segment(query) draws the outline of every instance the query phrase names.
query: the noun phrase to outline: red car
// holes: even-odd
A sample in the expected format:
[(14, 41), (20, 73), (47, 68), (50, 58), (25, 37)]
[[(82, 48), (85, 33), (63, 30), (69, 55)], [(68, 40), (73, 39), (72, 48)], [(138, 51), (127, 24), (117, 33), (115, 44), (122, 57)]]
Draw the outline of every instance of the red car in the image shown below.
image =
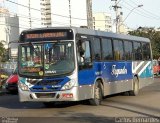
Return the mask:
[(7, 90), (10, 92), (18, 92), (18, 85), (17, 87), (18, 83), (18, 79), (17, 70), (17, 67), (14, 71), (9, 77), (6, 81), (6, 87), (5, 85), (6, 89)]

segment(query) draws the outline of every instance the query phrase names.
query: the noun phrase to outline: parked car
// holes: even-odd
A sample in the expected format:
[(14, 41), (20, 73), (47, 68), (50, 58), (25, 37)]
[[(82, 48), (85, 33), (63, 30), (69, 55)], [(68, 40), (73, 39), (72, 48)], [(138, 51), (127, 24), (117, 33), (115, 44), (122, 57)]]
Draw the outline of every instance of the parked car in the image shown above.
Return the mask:
[(154, 75), (158, 75), (159, 73), (159, 67), (158, 60), (153, 60), (153, 71)]
[(12, 92), (18, 92), (18, 88), (17, 84), (18, 86), (18, 81), (17, 68), (16, 68), (6, 81), (6, 85), (5, 86), (7, 91)]

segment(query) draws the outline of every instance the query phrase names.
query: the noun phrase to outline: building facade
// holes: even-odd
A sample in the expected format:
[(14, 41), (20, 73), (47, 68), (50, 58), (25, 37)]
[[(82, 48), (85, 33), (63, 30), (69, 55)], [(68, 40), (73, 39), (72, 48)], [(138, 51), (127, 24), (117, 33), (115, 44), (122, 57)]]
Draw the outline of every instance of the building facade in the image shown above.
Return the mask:
[(0, 32), (1, 36), (0, 37), (0, 41), (3, 42), (5, 49), (9, 48), (8, 47), (9, 39), (9, 27), (7, 22), (9, 17), (9, 13), (8, 9), (2, 8), (0, 8)]
[(17, 15), (19, 18), (19, 23), (20, 33), (24, 30), (34, 28), (40, 28), (42, 27), (41, 22), (42, 24), (41, 19), (41, 7), (40, 2), (41, 4), (40, 0), (17, 0), (19, 5), (17, 6), (18, 8)]
[(92, 0), (18, 0), (18, 4), (20, 4), (18, 7), (18, 14), (20, 22), (20, 32), (23, 30), (31, 28), (50, 27), (50, 26), (54, 27), (59, 26), (72, 26), (76, 27), (87, 26), (90, 28), (92, 28)]
[(1, 36), (0, 37), (0, 41), (3, 42), (5, 49), (10, 49), (10, 53), (9, 55), (13, 57), (16, 57), (17, 55), (17, 45), (16, 43), (12, 43), (18, 41), (19, 35), (19, 21), (18, 16), (14, 15), (11, 15), (8, 10), (4, 8), (0, 8), (0, 32)]
[(52, 26), (73, 26), (75, 27), (88, 26), (88, 18), (91, 17), (86, 14), (91, 13), (90, 11), (91, 9), (92, 8), (88, 7), (87, 3), (89, 3), (88, 0), (54, 0), (52, 1), (51, 2), (51, 10)]
[(103, 12), (97, 12), (99, 13), (94, 13), (93, 16), (93, 29), (98, 30), (100, 30), (110, 32), (112, 31), (112, 21), (111, 14), (110, 14)]
[(46, 26), (50, 27), (52, 25), (51, 12), (51, 4), (50, 0), (40, 0), (41, 4), (40, 2), (41, 10), (41, 24), (42, 26)]

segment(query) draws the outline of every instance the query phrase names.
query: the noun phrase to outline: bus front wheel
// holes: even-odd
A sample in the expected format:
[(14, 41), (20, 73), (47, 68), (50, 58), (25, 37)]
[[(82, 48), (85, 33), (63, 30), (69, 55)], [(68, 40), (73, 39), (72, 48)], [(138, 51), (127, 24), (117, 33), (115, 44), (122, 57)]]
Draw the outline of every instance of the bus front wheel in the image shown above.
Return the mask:
[(133, 90), (129, 91), (129, 95), (132, 96), (134, 96), (138, 95), (139, 91), (139, 82), (137, 77), (134, 77), (133, 82)]
[(100, 81), (98, 81), (95, 83), (94, 90), (94, 98), (89, 100), (90, 104), (96, 106), (100, 105), (103, 97), (102, 89), (102, 85)]

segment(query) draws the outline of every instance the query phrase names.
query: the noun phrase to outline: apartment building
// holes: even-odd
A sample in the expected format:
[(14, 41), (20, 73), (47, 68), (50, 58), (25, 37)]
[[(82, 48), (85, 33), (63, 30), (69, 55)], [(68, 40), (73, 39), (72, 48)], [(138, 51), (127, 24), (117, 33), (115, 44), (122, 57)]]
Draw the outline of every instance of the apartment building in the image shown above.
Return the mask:
[(41, 4), (40, 2), (41, 12), (41, 24), (42, 26), (46, 26), (50, 27), (52, 25), (51, 12), (51, 4), (50, 0), (40, 0)]
[(13, 43), (14, 42), (18, 40), (19, 36), (19, 21), (18, 16), (14, 15), (11, 15), (8, 10), (9, 9), (4, 8), (0, 8), (0, 32), (1, 36), (0, 37), (0, 41), (4, 43), (5, 50), (6, 49), (10, 48), (10, 55), (14, 57), (16, 57), (17, 53), (17, 44)]
[(78, 27), (83, 26), (87, 26), (90, 28), (92, 28), (92, 0), (18, 0), (18, 2), (20, 5), (18, 7), (18, 14), (20, 18), (20, 32), (23, 30), (31, 28), (43, 27), (47, 27), (54, 26), (52, 27), (59, 26), (73, 26)]
[(93, 29), (98, 30), (100, 30), (110, 32), (112, 31), (112, 21), (111, 14), (110, 14), (103, 12), (96, 12), (98, 13), (93, 13)]

